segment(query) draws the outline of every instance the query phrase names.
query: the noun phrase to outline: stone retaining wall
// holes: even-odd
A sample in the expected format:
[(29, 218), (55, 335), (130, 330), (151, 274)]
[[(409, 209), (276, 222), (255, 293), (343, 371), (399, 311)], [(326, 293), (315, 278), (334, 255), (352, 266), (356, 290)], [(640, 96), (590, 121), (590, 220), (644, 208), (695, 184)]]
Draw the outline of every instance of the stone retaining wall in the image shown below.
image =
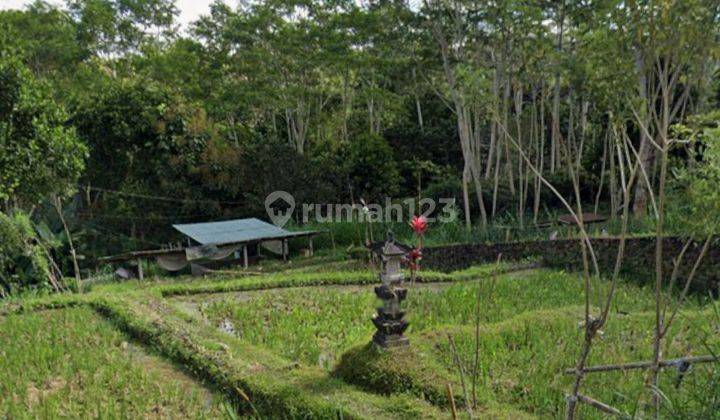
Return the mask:
[[(494, 244), (461, 244), (426, 248), (423, 253), (423, 267), (443, 271), (450, 271), (465, 268), (475, 264), (494, 262), (501, 252), (505, 261), (511, 261), (534, 257), (539, 258), (545, 266), (574, 270), (578, 270), (582, 265), (581, 253), (578, 239), (558, 239), (554, 240), (500, 243)], [(634, 237), (626, 239), (626, 248), (622, 271), (625, 276), (649, 284), (654, 280), (656, 242), (654, 237)], [(720, 284), (720, 240), (716, 237), (700, 266), (692, 286), (692, 290), (705, 294), (710, 291), (717, 297)], [(595, 238), (591, 241), (598, 257), (598, 261), (602, 275), (609, 276), (614, 266), (619, 238)], [(677, 237), (665, 237), (664, 242), (664, 271), (668, 279), (673, 268), (673, 259), (678, 256), (685, 243), (685, 239)], [(690, 272), (702, 247), (702, 242), (691, 244), (686, 252), (680, 269), (679, 284), (683, 284), (683, 280)]]

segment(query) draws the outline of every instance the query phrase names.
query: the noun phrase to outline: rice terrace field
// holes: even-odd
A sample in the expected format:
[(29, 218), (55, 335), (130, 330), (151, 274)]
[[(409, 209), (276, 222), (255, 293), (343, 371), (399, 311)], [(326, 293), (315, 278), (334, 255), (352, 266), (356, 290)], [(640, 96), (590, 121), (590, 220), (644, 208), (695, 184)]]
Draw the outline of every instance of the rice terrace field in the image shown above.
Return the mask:
[(57, 417), (140, 417), (154, 415), (161, 417), (217, 417), (225, 414), (224, 399), (218, 393), (211, 391), (168, 361), (144, 348), (86, 306), (3, 316), (0, 321), (1, 351), (0, 411), (10, 418)]
[[(446, 274), (427, 271), (408, 287), (407, 312), (410, 346), (382, 351), (369, 342), (374, 328), (370, 320), (377, 302), (372, 289), (376, 274), (362, 263), (301, 260), (296, 265), (253, 276), (115, 283), (97, 285), (84, 294), (26, 299), (3, 304), (0, 322), (0, 373), (0, 411), (10, 418), (66, 416), (71, 417), (234, 417), (237, 410), (251, 417), (370, 418), (449, 418), (452, 410), (446, 391), (450, 383), (459, 417), (469, 415), (463, 407), (473, 405), (473, 418), (559, 418), (565, 413), (565, 395), (574, 377), (562, 371), (573, 366), (582, 341), (583, 295), (579, 275), (523, 264), (488, 264)], [(650, 289), (621, 282), (604, 332), (589, 360), (589, 366), (650, 359), (654, 299)], [(695, 365), (679, 387), (677, 369), (663, 370), (660, 386), (669, 400), (662, 417), (683, 417), (687, 412), (715, 417), (720, 390), (714, 365)], [(693, 296), (668, 335), (665, 358), (679, 357), (718, 348), (718, 306)], [(596, 398), (631, 415), (645, 403), (644, 371), (630, 370), (598, 373), (588, 377), (585, 386)], [(463, 381), (468, 390), (474, 382), (476, 403), (464, 404)], [(601, 418), (599, 411), (583, 406), (578, 413), (584, 418)], [(477, 345), (478, 367), (474, 381), (470, 378)]]
[(408, 419), (557, 419), (720, 420), (720, 0), (0, 0), (0, 420), (33, 419)]

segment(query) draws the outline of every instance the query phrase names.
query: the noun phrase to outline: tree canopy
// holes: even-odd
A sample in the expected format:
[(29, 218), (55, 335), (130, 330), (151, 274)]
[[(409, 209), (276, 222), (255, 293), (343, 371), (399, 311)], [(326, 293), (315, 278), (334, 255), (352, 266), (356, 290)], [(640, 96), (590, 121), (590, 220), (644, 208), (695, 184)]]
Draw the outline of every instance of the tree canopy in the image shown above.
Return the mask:
[(67, 115), (62, 106), (58, 105), (49, 94), (49, 84), (35, 79), (18, 59), (0, 56), (0, 200), (11, 201), (13, 205), (26, 207), (36, 204), (51, 194), (66, 194), (72, 190), (84, 167), (84, 161), (87, 151), (85, 146), (78, 138), (74, 127), (67, 124)]
[[(613, 217), (621, 210), (623, 190), (632, 190), (632, 210), (639, 219), (656, 213), (654, 198), (660, 167), (658, 148), (675, 140), (676, 126), (689, 126), (692, 115), (710, 115), (719, 105), (719, 7), (716, 1), (613, 0), (534, 2), (511, 0), (493, 1), (284, 1), (240, 2), (235, 8), (218, 0), (207, 14), (183, 29), (177, 24), (177, 7), (172, 0), (70, 0), (58, 7), (38, 0), (24, 10), (0, 11), (2, 107), (1, 200), (25, 208), (53, 195), (77, 189), (73, 215), (94, 242), (102, 242), (115, 251), (128, 246), (156, 247), (168, 239), (170, 222), (262, 215), (264, 196), (275, 190), (288, 190), (300, 201), (314, 203), (373, 201), (444, 194), (456, 199), (467, 226), (485, 227), (510, 217), (521, 227), (538, 222), (546, 209), (561, 208), (540, 178), (547, 178), (572, 201), (584, 201)], [(671, 182), (683, 183), (679, 175), (691, 170), (695, 188), (702, 184), (698, 169), (709, 165), (714, 147), (671, 148)], [(638, 160), (641, 174), (628, 186), (630, 160)], [(697, 145), (709, 143), (711, 134), (692, 137)], [(573, 194), (573, 184), (581, 184), (579, 197)]]

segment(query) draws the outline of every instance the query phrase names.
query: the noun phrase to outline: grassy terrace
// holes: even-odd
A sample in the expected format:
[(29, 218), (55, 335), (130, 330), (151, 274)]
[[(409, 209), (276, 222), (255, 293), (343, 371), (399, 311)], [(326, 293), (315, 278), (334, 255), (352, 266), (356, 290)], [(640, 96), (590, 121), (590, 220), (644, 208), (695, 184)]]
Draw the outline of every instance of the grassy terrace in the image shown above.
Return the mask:
[[(198, 309), (213, 325), (230, 327), (236, 336), (301, 363), (335, 370), (347, 380), (376, 391), (385, 392), (401, 389), (443, 402), (443, 381), (453, 382), (458, 391), (462, 383), (445, 333), (450, 333), (456, 341), (460, 355), (468, 367), (474, 356), (475, 303), (479, 293), (481, 301), (480, 366), (478, 395), (483, 406), (502, 404), (543, 417), (561, 417), (564, 409), (564, 393), (570, 386), (570, 377), (561, 374), (563, 368), (572, 366), (582, 338), (578, 323), (583, 315), (581, 286), (577, 276), (551, 270), (527, 270), (498, 276), (493, 285), (492, 277), (474, 268), (467, 272), (453, 273), (462, 278), (473, 271), (484, 278), (482, 282), (469, 281), (452, 284), (416, 284), (410, 291), (407, 304), (413, 354), (401, 353), (389, 359), (365, 346), (374, 330), (369, 320), (374, 310), (375, 298), (369, 287), (345, 286), (292, 288), (283, 290), (254, 291), (178, 298), (178, 304)], [(652, 320), (654, 304), (650, 290), (623, 283), (618, 291), (614, 314), (596, 354), (591, 357), (591, 364), (616, 363), (633, 360), (647, 360), (651, 357)], [(642, 372), (597, 374), (589, 379), (588, 388), (596, 391), (595, 397), (632, 413), (640, 403), (636, 398), (643, 386)], [(669, 335), (670, 346), (664, 353), (669, 357), (678, 357), (694, 352), (704, 352), (707, 337), (692, 325), (708, 320), (710, 313), (697, 302), (689, 302), (682, 318)], [(386, 378), (398, 373), (397, 361), (410, 372), (409, 376), (393, 379)], [(697, 392), (688, 386), (675, 393), (675, 398), (688, 398), (682, 391)], [(670, 373), (663, 385), (671, 388), (674, 376)], [(697, 371), (699, 377), (713, 372), (700, 367)], [(583, 415), (592, 416), (598, 413), (584, 409)]]
[[(449, 414), (444, 384), (451, 383), (458, 403), (463, 404), (461, 380), (448, 343), (448, 333), (454, 337), (468, 384), (475, 346), (475, 310), (478, 296), (481, 302), (477, 416), (490, 418), (561, 417), (570, 380), (561, 370), (573, 365), (581, 338), (582, 294), (578, 276), (562, 272), (502, 264), (476, 267), (450, 274), (427, 272), (410, 289), (407, 303), (411, 348), (382, 354), (367, 344), (374, 330), (369, 320), (376, 302), (370, 286), (377, 276), (357, 263), (320, 261), (316, 264), (296, 264), (283, 271), (278, 266), (261, 275), (199, 279), (180, 278), (96, 285), (80, 295), (60, 295), (11, 301), (0, 307), (1, 351), (13, 356), (0, 361), (0, 414), (17, 416), (30, 406), (30, 416), (63, 410), (70, 416), (116, 415), (223, 416), (234, 408), (247, 415), (326, 418), (447, 418)], [(649, 358), (653, 303), (650, 291), (630, 284), (620, 285), (611, 321), (591, 358), (591, 364), (643, 360)], [(705, 353), (718, 345), (711, 307), (696, 299), (688, 302), (670, 337), (666, 357)], [(675, 404), (667, 407), (701, 407), (720, 394), (712, 364), (695, 367), (679, 389), (674, 389), (677, 374), (667, 369), (660, 384)], [(637, 398), (643, 387), (642, 372), (593, 374), (585, 387), (594, 397), (632, 413), (643, 401)], [(582, 408), (584, 417), (599, 417), (597, 412)], [(192, 379), (173, 368), (181, 365)], [(101, 392), (112, 381), (111, 390)], [(211, 392), (200, 383), (211, 384)]]
[[(191, 302), (216, 325), (228, 320), (240, 337), (253, 343), (267, 347), (294, 360), (331, 367), (341, 354), (351, 346), (368, 340), (375, 329), (369, 321), (375, 310), (376, 299), (371, 287), (347, 286), (315, 286), (285, 289), (241, 292), (224, 295), (205, 295), (178, 299), (182, 302)], [(482, 324), (499, 322), (529, 311), (567, 307), (582, 304), (581, 286), (575, 276), (548, 270), (529, 270), (500, 276), (496, 281), (493, 307), (486, 306), (481, 312)], [(472, 282), (431, 284), (417, 283), (410, 291), (406, 304), (411, 335), (440, 328), (447, 325), (471, 325), (475, 319), (475, 304), (478, 294), (487, 302), (491, 284)], [(627, 311), (637, 312), (651, 310), (653, 303), (649, 291), (625, 284), (618, 293), (617, 305)], [(463, 276), (478, 270), (456, 273)]]
[(170, 363), (155, 355), (150, 354), (89, 308), (69, 308), (59, 310), (10, 315), (0, 318), (0, 412), (11, 418), (92, 417), (194, 417), (217, 417), (225, 414), (227, 402), (219, 395), (206, 389)]

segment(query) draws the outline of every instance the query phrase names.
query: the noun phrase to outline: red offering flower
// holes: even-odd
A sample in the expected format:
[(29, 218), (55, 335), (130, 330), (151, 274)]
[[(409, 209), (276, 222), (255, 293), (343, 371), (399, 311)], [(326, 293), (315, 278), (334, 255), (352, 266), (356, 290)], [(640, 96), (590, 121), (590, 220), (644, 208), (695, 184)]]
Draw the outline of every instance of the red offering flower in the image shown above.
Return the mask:
[(414, 216), (411, 221), (410, 225), (414, 232), (418, 235), (423, 235), (428, 226), (427, 219), (423, 216)]
[(422, 251), (418, 248), (414, 248), (405, 255), (404, 261), (410, 270), (414, 272), (419, 269), (419, 262), (422, 258)]
[(409, 260), (414, 261), (418, 261), (422, 259), (422, 253), (420, 249), (416, 248), (413, 248), (407, 255)]
[(423, 236), (428, 226), (428, 220), (423, 216), (414, 216), (409, 224), (417, 237), (418, 241), (418, 246), (406, 254), (405, 259), (411, 271), (412, 284), (414, 284), (416, 278), (416, 274), (420, 267), (419, 261), (422, 259), (422, 255), (421, 250), (423, 246)]

